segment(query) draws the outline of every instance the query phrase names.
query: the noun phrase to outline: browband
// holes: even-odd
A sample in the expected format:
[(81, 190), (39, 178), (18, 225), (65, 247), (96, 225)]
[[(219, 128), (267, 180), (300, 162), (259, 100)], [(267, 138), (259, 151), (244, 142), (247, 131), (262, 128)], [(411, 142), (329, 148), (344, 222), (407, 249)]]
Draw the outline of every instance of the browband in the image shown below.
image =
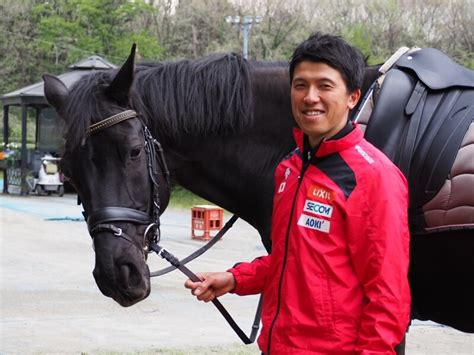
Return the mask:
[(87, 135), (91, 135), (101, 130), (109, 127), (126, 120), (128, 119), (137, 117), (137, 113), (133, 110), (127, 110), (107, 118), (98, 122), (94, 124), (90, 125), (89, 129), (86, 130)]

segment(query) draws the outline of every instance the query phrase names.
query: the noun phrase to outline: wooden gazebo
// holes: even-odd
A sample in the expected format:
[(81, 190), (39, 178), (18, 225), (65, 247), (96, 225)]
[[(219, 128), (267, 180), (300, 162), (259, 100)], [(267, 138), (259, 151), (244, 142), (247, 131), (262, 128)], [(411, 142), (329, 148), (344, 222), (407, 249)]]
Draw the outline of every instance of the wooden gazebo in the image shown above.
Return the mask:
[[(27, 149), (27, 123), (28, 109), (33, 108), (35, 113), (36, 123), (35, 151), (36, 155), (54, 150), (58, 150), (59, 137), (52, 137), (45, 132), (47, 127), (57, 127), (60, 123), (58, 118), (55, 113), (48, 105), (44, 97), (44, 84), (42, 81), (32, 85), (7, 93), (0, 97), (3, 107), (3, 143), (9, 144), (9, 111), (11, 106), (21, 106), (21, 152), (18, 166), (5, 167), (3, 193), (17, 192), (23, 195), (27, 193), (26, 180), (27, 166), (32, 164), (34, 159)], [(93, 71), (100, 70), (107, 70), (116, 68), (115, 65), (98, 56), (92, 56), (68, 67), (71, 70), (58, 76), (67, 87), (70, 87), (83, 76)]]

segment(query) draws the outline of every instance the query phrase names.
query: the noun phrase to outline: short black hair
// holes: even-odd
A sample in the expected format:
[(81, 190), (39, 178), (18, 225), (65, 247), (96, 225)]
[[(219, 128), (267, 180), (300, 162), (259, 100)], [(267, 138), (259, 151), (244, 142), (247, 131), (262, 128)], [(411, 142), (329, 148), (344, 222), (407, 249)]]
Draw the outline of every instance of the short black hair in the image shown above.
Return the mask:
[(291, 58), (289, 66), (290, 82), (292, 82), (295, 68), (299, 63), (304, 61), (321, 62), (326, 64), (337, 70), (341, 75), (347, 87), (348, 92), (351, 93), (357, 89), (360, 89), (362, 85), (365, 67), (365, 62), (361, 53), (358, 49), (350, 45), (339, 36), (330, 35), (326, 34), (314, 33), (307, 39), (296, 47)]

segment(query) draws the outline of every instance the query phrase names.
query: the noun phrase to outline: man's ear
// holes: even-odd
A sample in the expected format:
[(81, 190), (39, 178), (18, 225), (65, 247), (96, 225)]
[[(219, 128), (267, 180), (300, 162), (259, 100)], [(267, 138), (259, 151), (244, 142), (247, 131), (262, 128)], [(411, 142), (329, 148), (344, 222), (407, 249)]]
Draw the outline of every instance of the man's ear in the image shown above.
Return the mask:
[(52, 75), (45, 74), (43, 75), (44, 87), (44, 91), (45, 97), (47, 101), (57, 112), (61, 111), (65, 104), (69, 92), (67, 88), (63, 82), (58, 78)]
[(134, 68), (136, 48), (135, 42), (132, 46), (130, 55), (115, 76), (110, 85), (106, 88), (105, 92), (108, 97), (116, 102), (121, 105), (125, 106), (128, 102), (129, 92), (134, 80)]
[(352, 110), (357, 104), (361, 96), (361, 91), (360, 89), (356, 89), (356, 90), (349, 94), (348, 105), (349, 110)]

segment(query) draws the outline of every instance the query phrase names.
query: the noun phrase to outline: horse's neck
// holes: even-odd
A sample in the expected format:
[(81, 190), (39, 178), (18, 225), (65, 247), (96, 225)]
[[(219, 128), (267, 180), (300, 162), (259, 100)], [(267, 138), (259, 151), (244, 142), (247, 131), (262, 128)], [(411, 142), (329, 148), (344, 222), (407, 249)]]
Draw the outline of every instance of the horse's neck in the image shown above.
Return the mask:
[(182, 139), (180, 143), (165, 147), (171, 167), (173, 177), (182, 186), (233, 213), (237, 214), (258, 229), (264, 238), (270, 225), (273, 188), (273, 173), (277, 164), (293, 147), (292, 130), (293, 124), (289, 99), (289, 89), (286, 71), (282, 68), (253, 69), (252, 84), (254, 104), (254, 124), (242, 132), (222, 136)]

